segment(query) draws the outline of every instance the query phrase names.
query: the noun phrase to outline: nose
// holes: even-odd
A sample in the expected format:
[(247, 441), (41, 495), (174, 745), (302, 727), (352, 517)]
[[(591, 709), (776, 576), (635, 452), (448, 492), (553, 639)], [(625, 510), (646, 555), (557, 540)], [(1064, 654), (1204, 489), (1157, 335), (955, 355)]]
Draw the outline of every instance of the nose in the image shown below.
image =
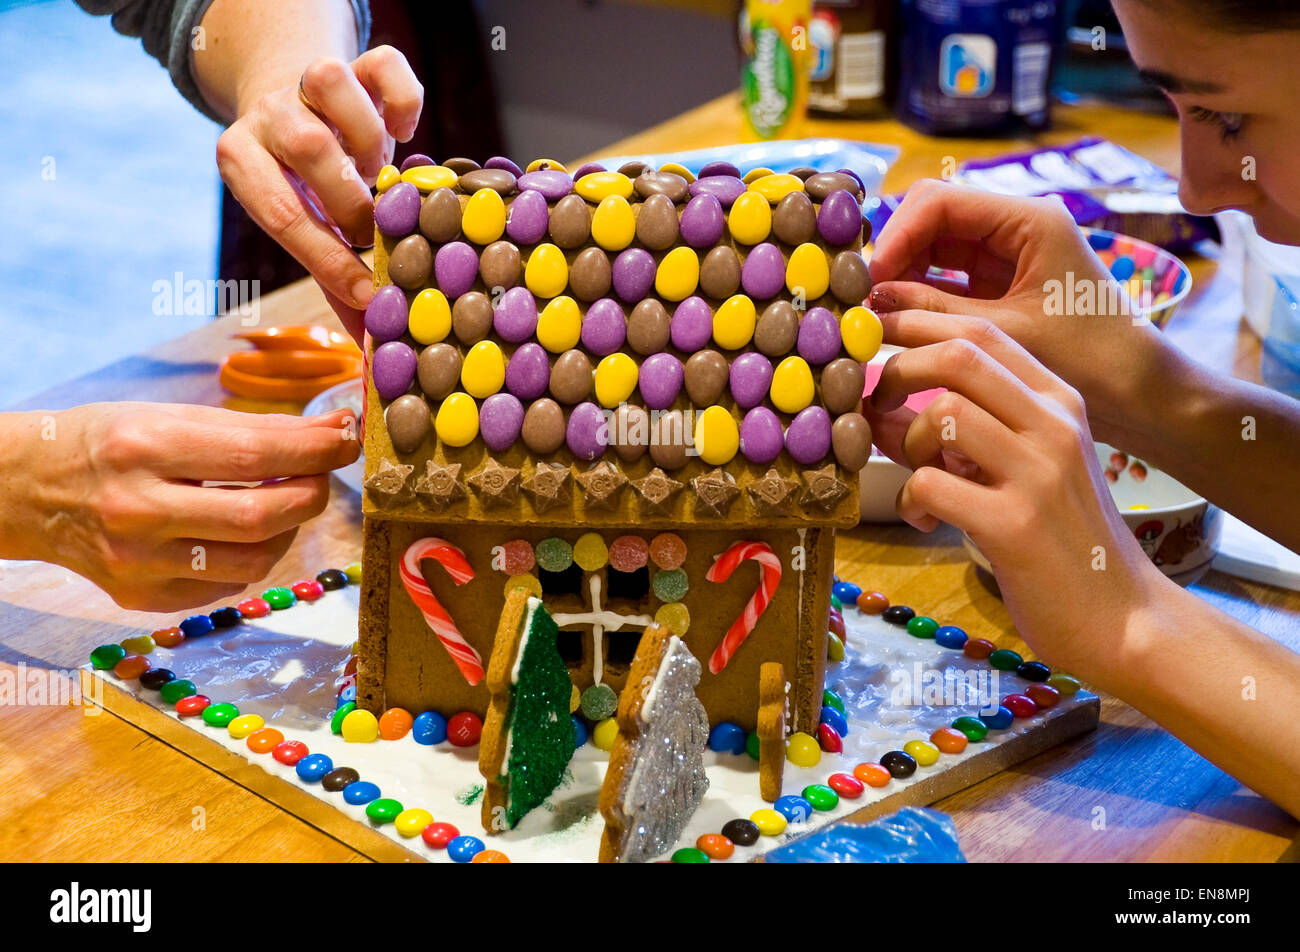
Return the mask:
[(1185, 210), (1193, 215), (1209, 215), (1231, 208), (1248, 208), (1255, 194), (1254, 159), (1235, 143), (1222, 141), (1216, 132), (1206, 130), (1203, 123), (1185, 119), (1180, 124), (1182, 166), (1179, 185), (1179, 199)]

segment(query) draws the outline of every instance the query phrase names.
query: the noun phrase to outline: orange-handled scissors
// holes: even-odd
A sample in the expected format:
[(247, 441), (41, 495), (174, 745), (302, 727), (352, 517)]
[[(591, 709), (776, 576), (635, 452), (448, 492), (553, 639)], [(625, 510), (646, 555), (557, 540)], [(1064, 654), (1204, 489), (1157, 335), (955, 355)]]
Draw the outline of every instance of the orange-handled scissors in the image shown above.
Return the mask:
[(261, 399), (305, 402), (324, 390), (343, 382), (361, 376), (363, 371), (361, 351), (351, 339), (342, 333), (317, 325), (298, 325), (245, 332), (232, 336), (249, 341), (258, 349), (233, 353), (224, 358), (218, 378), (225, 388), (240, 396)]

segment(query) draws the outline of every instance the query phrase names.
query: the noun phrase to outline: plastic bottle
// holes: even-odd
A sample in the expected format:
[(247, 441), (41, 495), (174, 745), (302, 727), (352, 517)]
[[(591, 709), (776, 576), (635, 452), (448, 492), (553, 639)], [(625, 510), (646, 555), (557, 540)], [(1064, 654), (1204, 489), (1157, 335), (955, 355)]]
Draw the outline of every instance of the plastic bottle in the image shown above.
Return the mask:
[(740, 23), (743, 60), (740, 91), (747, 136), (758, 139), (794, 138), (803, 134), (806, 117), (809, 81), (808, 72), (808, 28), (811, 15), (811, 0), (746, 0)]
[(838, 117), (866, 118), (887, 114), (892, 106), (896, 77), (896, 0), (816, 0), (809, 30), (810, 50), (809, 112)]

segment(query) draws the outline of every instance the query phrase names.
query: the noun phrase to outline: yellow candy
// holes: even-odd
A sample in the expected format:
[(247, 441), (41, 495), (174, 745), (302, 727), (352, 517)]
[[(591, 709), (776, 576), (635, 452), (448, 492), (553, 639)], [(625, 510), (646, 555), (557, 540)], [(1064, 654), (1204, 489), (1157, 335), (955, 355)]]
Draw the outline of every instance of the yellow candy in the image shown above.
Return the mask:
[(466, 238), (480, 245), (485, 245), (497, 240), (504, 232), (506, 221), (506, 207), (500, 194), (491, 188), (481, 188), (470, 197), (463, 210), (462, 221), (462, 230)]
[(567, 168), (562, 164), (556, 160), (544, 158), (539, 158), (534, 160), (526, 167), (525, 172), (531, 172), (546, 169), (567, 173)]
[(626, 354), (617, 352), (603, 358), (596, 367), (594, 375), (594, 388), (597, 401), (601, 406), (611, 409), (626, 401), (636, 389), (639, 369), (635, 361)]
[(756, 192), (747, 191), (735, 200), (728, 217), (728, 228), (733, 238), (741, 243), (753, 245), (759, 243), (769, 235), (772, 225), (772, 215), (771, 206), (764, 196)]
[(674, 302), (680, 301), (691, 295), (697, 289), (699, 278), (699, 260), (694, 250), (688, 247), (681, 246), (670, 250), (659, 263), (655, 280), (655, 289), (661, 297)]
[(812, 767), (819, 763), (821, 755), (821, 749), (816, 739), (804, 732), (794, 732), (790, 737), (787, 743), (786, 755), (789, 761), (799, 767)]
[(377, 718), (367, 710), (358, 708), (348, 713), (343, 719), (341, 726), (341, 733), (345, 741), (351, 743), (368, 743), (376, 741), (379, 736), (379, 727)]
[(571, 685), (570, 708), (570, 713), (574, 713), (579, 709), (581, 701), (581, 693), (575, 685)]
[(529, 574), (521, 574), (508, 577), (503, 591), (507, 595), (516, 588), (524, 588), (532, 595), (539, 598), (543, 595), (541, 584), (536, 576)]
[(688, 184), (696, 181), (696, 176), (689, 170), (678, 163), (670, 163), (663, 164), (659, 169), (660, 172), (670, 173), (678, 175), (685, 179)]
[(343, 571), (351, 584), (359, 584), (361, 580), (362, 570), (361, 562), (354, 562), (345, 567)]
[(265, 721), (261, 716), (254, 714), (246, 714), (235, 717), (228, 723), (227, 728), (231, 737), (237, 739), (245, 738), (265, 726)]
[(761, 195), (774, 205), (787, 195), (793, 192), (804, 190), (804, 182), (795, 175), (787, 174), (771, 174), (753, 178), (747, 175), (744, 180), (748, 185), (750, 190), (756, 192)]
[(786, 270), (786, 287), (793, 294), (802, 294), (805, 301), (813, 301), (825, 294), (829, 286), (830, 275), (828, 259), (825, 252), (814, 243), (807, 242), (800, 245), (791, 253)]
[(772, 837), (780, 835), (785, 829), (788, 822), (785, 816), (770, 808), (763, 808), (753, 812), (749, 818), (754, 824), (762, 835)]
[(452, 322), (451, 308), (443, 292), (435, 288), (426, 288), (417, 294), (410, 306), (408, 326), (412, 337), (419, 343), (428, 345), (442, 341), (451, 330)]
[(765, 167), (758, 167), (749, 171), (742, 177), (742, 181), (747, 185), (752, 183), (758, 179), (775, 174), (772, 170)]
[(1063, 695), (1073, 695), (1081, 689), (1081, 684), (1077, 679), (1070, 675), (1063, 673), (1053, 673), (1048, 679), (1046, 683), (1054, 688)]
[(812, 372), (806, 361), (801, 357), (793, 355), (782, 360), (774, 371), (770, 393), (772, 402), (777, 409), (786, 413), (795, 413), (810, 405), (814, 396), (815, 388)]
[(739, 293), (730, 297), (719, 306), (714, 314), (712, 325), (713, 339), (724, 349), (737, 350), (749, 343), (754, 334), (757, 317), (755, 305), (747, 295)]
[(592, 730), (591, 738), (594, 745), (599, 749), (605, 751), (611, 751), (618, 733), (618, 728), (615, 719), (611, 717), (598, 722)]
[[(1151, 507), (1145, 504), (1133, 504), (1128, 507), (1128, 511), (1136, 511), (1147, 510)], [(125, 641), (123, 645), (125, 648)]]
[(684, 636), (689, 629), (690, 619), (689, 611), (684, 604), (677, 602), (661, 605), (655, 614), (655, 622), (667, 628), (676, 636)]
[(828, 661), (837, 663), (843, 661), (845, 656), (845, 650), (843, 642), (834, 632), (828, 632), (827, 659)]
[(146, 655), (152, 652), (156, 646), (154, 639), (149, 635), (141, 635), (124, 639), (121, 643), (121, 647), (125, 649), (128, 654)]
[(573, 559), (576, 564), (585, 571), (596, 571), (604, 567), (608, 561), (608, 552), (605, 542), (599, 533), (589, 532), (580, 537), (573, 545)]
[(350, 647), (350, 654), (355, 655), (359, 653), (360, 649), (360, 643), (359, 639), (354, 641)]
[(394, 822), (395, 829), (403, 837), (410, 838), (420, 835), (424, 829), (432, 823), (434, 819), (432, 814), (427, 810), (419, 808), (408, 808), (399, 813)]
[(617, 195), (626, 199), (632, 196), (634, 192), (633, 182), (627, 175), (617, 172), (590, 172), (574, 183), (574, 191), (585, 199), (594, 203), (601, 202), (608, 196)]
[(435, 431), (440, 441), (454, 447), (462, 447), (473, 441), (478, 432), (478, 411), (476, 403), (468, 393), (456, 392), (449, 395), (441, 404), (435, 418)]
[(505, 379), (506, 361), (499, 345), (493, 341), (485, 340), (474, 345), (465, 356), (462, 368), (461, 381), (465, 391), (472, 396), (482, 399), (500, 391)]
[(611, 194), (602, 199), (593, 216), (591, 226), (591, 233), (594, 241), (602, 248), (609, 251), (618, 251), (627, 247), (632, 241), (635, 235), (635, 214), (624, 196), (616, 194)]
[(413, 184), (423, 193), (427, 193), (443, 187), (453, 188), (458, 180), (457, 174), (451, 169), (441, 166), (415, 166), (401, 173), (401, 180)]
[(379, 171), (376, 181), (376, 187), (378, 192), (382, 193), (386, 191), (401, 180), (401, 174), (395, 166), (390, 165), (386, 165)]
[(841, 337), (845, 350), (855, 360), (865, 363), (874, 357), (882, 344), (883, 336), (883, 328), (879, 319), (873, 311), (861, 305), (850, 308), (843, 314), (840, 325)]
[(552, 298), (546, 305), (539, 316), (536, 332), (537, 341), (550, 352), (558, 354), (574, 347), (580, 339), (582, 318), (578, 305), (572, 297), (565, 295)]
[(543, 243), (536, 246), (529, 256), (525, 269), (525, 284), (532, 293), (540, 298), (552, 298), (562, 293), (568, 282), (568, 265), (563, 253), (558, 247), (550, 243)]
[(739, 432), (735, 420), (727, 410), (717, 405), (705, 409), (697, 417), (694, 438), (695, 447), (701, 459), (709, 465), (720, 466), (729, 462), (735, 455), (739, 447)]
[(939, 750), (931, 744), (922, 740), (913, 740), (903, 744), (903, 751), (914, 759), (919, 766), (929, 766), (938, 761), (940, 754)]

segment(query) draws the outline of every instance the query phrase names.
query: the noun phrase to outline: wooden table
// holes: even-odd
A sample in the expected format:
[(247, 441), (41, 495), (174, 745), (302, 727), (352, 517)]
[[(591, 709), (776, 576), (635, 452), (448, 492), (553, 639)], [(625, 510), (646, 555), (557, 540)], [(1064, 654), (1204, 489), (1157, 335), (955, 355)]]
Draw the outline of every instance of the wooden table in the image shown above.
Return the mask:
[[(0, 858), (120, 861), (153, 859), (362, 861), (358, 852), (113, 715), (85, 716), (79, 707), (0, 707)], [(1297, 824), (1120, 701), (1105, 698), (1098, 732), (1052, 750), (936, 805), (952, 815), (970, 860), (1274, 860), (1296, 851)], [(980, 581), (951, 529), (923, 535), (903, 526), (863, 527), (843, 533), (838, 552), (838, 572), (1023, 653), (1003, 605)], [(158, 616), (119, 609), (89, 583), (59, 568), (33, 563), (0, 563), (0, 668), (77, 668), (92, 646), (158, 627)], [(90, 402), (128, 399), (190, 402), (261, 411), (300, 409), (234, 399), (216, 384), (216, 363), (236, 346), (228, 337), (238, 326), (234, 315), (41, 395), (15, 409), (54, 409)], [(1259, 343), (1239, 322), (1239, 289), (1207, 260), (1193, 262), (1196, 288), (1166, 333), (1220, 368), (1257, 380)], [(893, 122), (811, 122), (809, 134), (898, 144), (903, 153), (885, 181), (886, 190), (900, 191), (918, 177), (940, 176), (953, 162), (1008, 151), (1015, 142), (925, 138)], [(1060, 108), (1054, 130), (1026, 143), (1067, 141), (1088, 133), (1108, 136), (1175, 172), (1179, 161), (1174, 121), (1105, 107)], [(302, 532), (273, 575), (275, 580), (294, 579), (355, 560), (360, 550), (359, 499), (337, 483), (329, 509)], [(1211, 573), (1196, 587), (1199, 595), (1300, 650), (1300, 595)], [(735, 97), (728, 95), (604, 150), (607, 154), (633, 154), (725, 144), (741, 137)], [(263, 299), (262, 325), (334, 321), (315, 285), (303, 281)]]

